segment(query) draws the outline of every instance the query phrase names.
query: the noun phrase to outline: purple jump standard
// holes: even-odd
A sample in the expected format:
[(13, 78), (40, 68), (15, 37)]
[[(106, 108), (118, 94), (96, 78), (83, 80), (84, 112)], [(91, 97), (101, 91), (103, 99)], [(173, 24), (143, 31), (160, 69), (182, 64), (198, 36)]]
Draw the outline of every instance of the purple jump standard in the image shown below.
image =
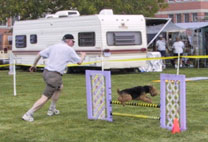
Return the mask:
[(86, 89), (87, 101), (88, 119), (99, 119), (103, 120), (112, 121), (112, 115), (111, 96), (111, 75), (110, 71), (96, 71), (86, 70)]
[(176, 117), (179, 121), (181, 131), (185, 131), (187, 129), (186, 124), (186, 88), (185, 75), (164, 74), (163, 74), (161, 74), (160, 77), (160, 102), (160, 126), (163, 128), (170, 130), (172, 130), (173, 125), (173, 121)]

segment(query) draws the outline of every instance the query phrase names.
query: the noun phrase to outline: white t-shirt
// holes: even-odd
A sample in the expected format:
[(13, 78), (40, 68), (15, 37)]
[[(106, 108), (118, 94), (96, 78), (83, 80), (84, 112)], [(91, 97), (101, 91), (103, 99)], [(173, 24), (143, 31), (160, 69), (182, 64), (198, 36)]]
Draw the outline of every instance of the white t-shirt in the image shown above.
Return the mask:
[(175, 54), (179, 54), (178, 53), (180, 54), (183, 53), (183, 49), (185, 45), (184, 44), (182, 41), (178, 41), (174, 42), (174, 43), (172, 47), (174, 51)]
[(166, 49), (166, 44), (165, 40), (159, 40), (156, 42), (156, 46), (159, 51), (165, 51)]
[(81, 59), (80, 58), (76, 53), (73, 48), (67, 45), (66, 43), (63, 42), (50, 46), (47, 48), (41, 51), (40, 52), (40, 56), (48, 59), (46, 64), (45, 69), (49, 70), (50, 71), (56, 71), (62, 74), (63, 74), (66, 67), (69, 62), (76, 63), (80, 62)]

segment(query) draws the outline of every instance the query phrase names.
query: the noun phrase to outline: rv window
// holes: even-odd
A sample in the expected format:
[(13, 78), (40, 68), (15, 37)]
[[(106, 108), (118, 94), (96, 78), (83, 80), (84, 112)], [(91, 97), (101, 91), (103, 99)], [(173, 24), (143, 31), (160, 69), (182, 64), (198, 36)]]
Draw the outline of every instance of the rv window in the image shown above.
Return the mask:
[(107, 44), (110, 46), (119, 46), (134, 45), (141, 45), (142, 43), (142, 41), (141, 32), (107, 32)]
[(95, 46), (95, 32), (81, 32), (83, 33), (78, 33), (78, 37), (79, 43), (78, 41), (79, 46), (87, 46), (87, 47), (91, 46)]
[(12, 45), (12, 36), (8, 36), (8, 39), (9, 45)]
[(35, 34), (31, 35), (30, 36), (30, 43), (33, 44), (37, 43), (37, 35)]
[(15, 38), (16, 49), (17, 48), (25, 48), (26, 46), (26, 35), (17, 35)]

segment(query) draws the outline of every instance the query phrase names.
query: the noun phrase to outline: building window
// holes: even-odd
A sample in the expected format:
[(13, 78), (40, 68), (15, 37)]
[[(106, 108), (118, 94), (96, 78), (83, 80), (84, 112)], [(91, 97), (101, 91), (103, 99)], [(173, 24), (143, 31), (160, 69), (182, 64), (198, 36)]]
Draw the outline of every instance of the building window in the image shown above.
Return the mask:
[(86, 47), (91, 46), (95, 46), (95, 32), (81, 32), (83, 33), (78, 33), (78, 42), (79, 46), (88, 46)]
[(207, 21), (208, 19), (208, 13), (205, 13), (204, 16), (204, 20)]
[(174, 2), (175, 2), (175, 0), (168, 0), (168, 2), (171, 2), (169, 3)]
[(201, 1), (199, 0), (168, 0), (168, 3), (179, 2), (184, 2), (197, 1)]
[(167, 16), (173, 20), (170, 21), (174, 22), (174, 16), (175, 15), (171, 14)]
[(30, 43), (32, 44), (36, 44), (37, 42), (37, 35), (36, 34), (32, 34), (31, 36), (30, 34)]
[(181, 23), (182, 22), (181, 18), (181, 14), (178, 14), (176, 15), (177, 23)]
[(3, 49), (2, 44), (3, 40), (2, 42), (3, 38), (3, 35), (0, 34), (0, 50), (2, 50)]
[(197, 13), (193, 13), (192, 16), (192, 21), (195, 22), (197, 21)]
[(189, 22), (189, 14), (184, 14), (184, 22)]
[(25, 48), (26, 46), (26, 35), (16, 35), (15, 38), (15, 42), (16, 48)]
[(142, 41), (141, 32), (107, 32), (107, 44), (110, 46), (120, 46), (135, 45), (141, 45), (142, 43)]
[(9, 45), (12, 45), (12, 35), (10, 36), (8, 36), (8, 41)]

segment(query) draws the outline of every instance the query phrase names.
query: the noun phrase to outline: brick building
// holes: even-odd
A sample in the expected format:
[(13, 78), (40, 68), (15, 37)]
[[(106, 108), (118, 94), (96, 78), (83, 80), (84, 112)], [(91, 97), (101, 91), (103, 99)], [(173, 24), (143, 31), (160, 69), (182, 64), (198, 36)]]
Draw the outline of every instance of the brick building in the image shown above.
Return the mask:
[(12, 21), (10, 17), (6, 22), (4, 21), (0, 21), (0, 51), (3, 50), (5, 50), (6, 51), (11, 49), (11, 42), (12, 38), (11, 40), (12, 30)]
[(155, 17), (162, 18), (172, 18), (172, 21), (175, 23), (182, 23), (193, 22), (197, 22), (208, 21), (208, 0), (166, 0), (167, 4), (168, 2), (168, 6), (166, 9), (160, 10), (157, 14), (156, 12)]

